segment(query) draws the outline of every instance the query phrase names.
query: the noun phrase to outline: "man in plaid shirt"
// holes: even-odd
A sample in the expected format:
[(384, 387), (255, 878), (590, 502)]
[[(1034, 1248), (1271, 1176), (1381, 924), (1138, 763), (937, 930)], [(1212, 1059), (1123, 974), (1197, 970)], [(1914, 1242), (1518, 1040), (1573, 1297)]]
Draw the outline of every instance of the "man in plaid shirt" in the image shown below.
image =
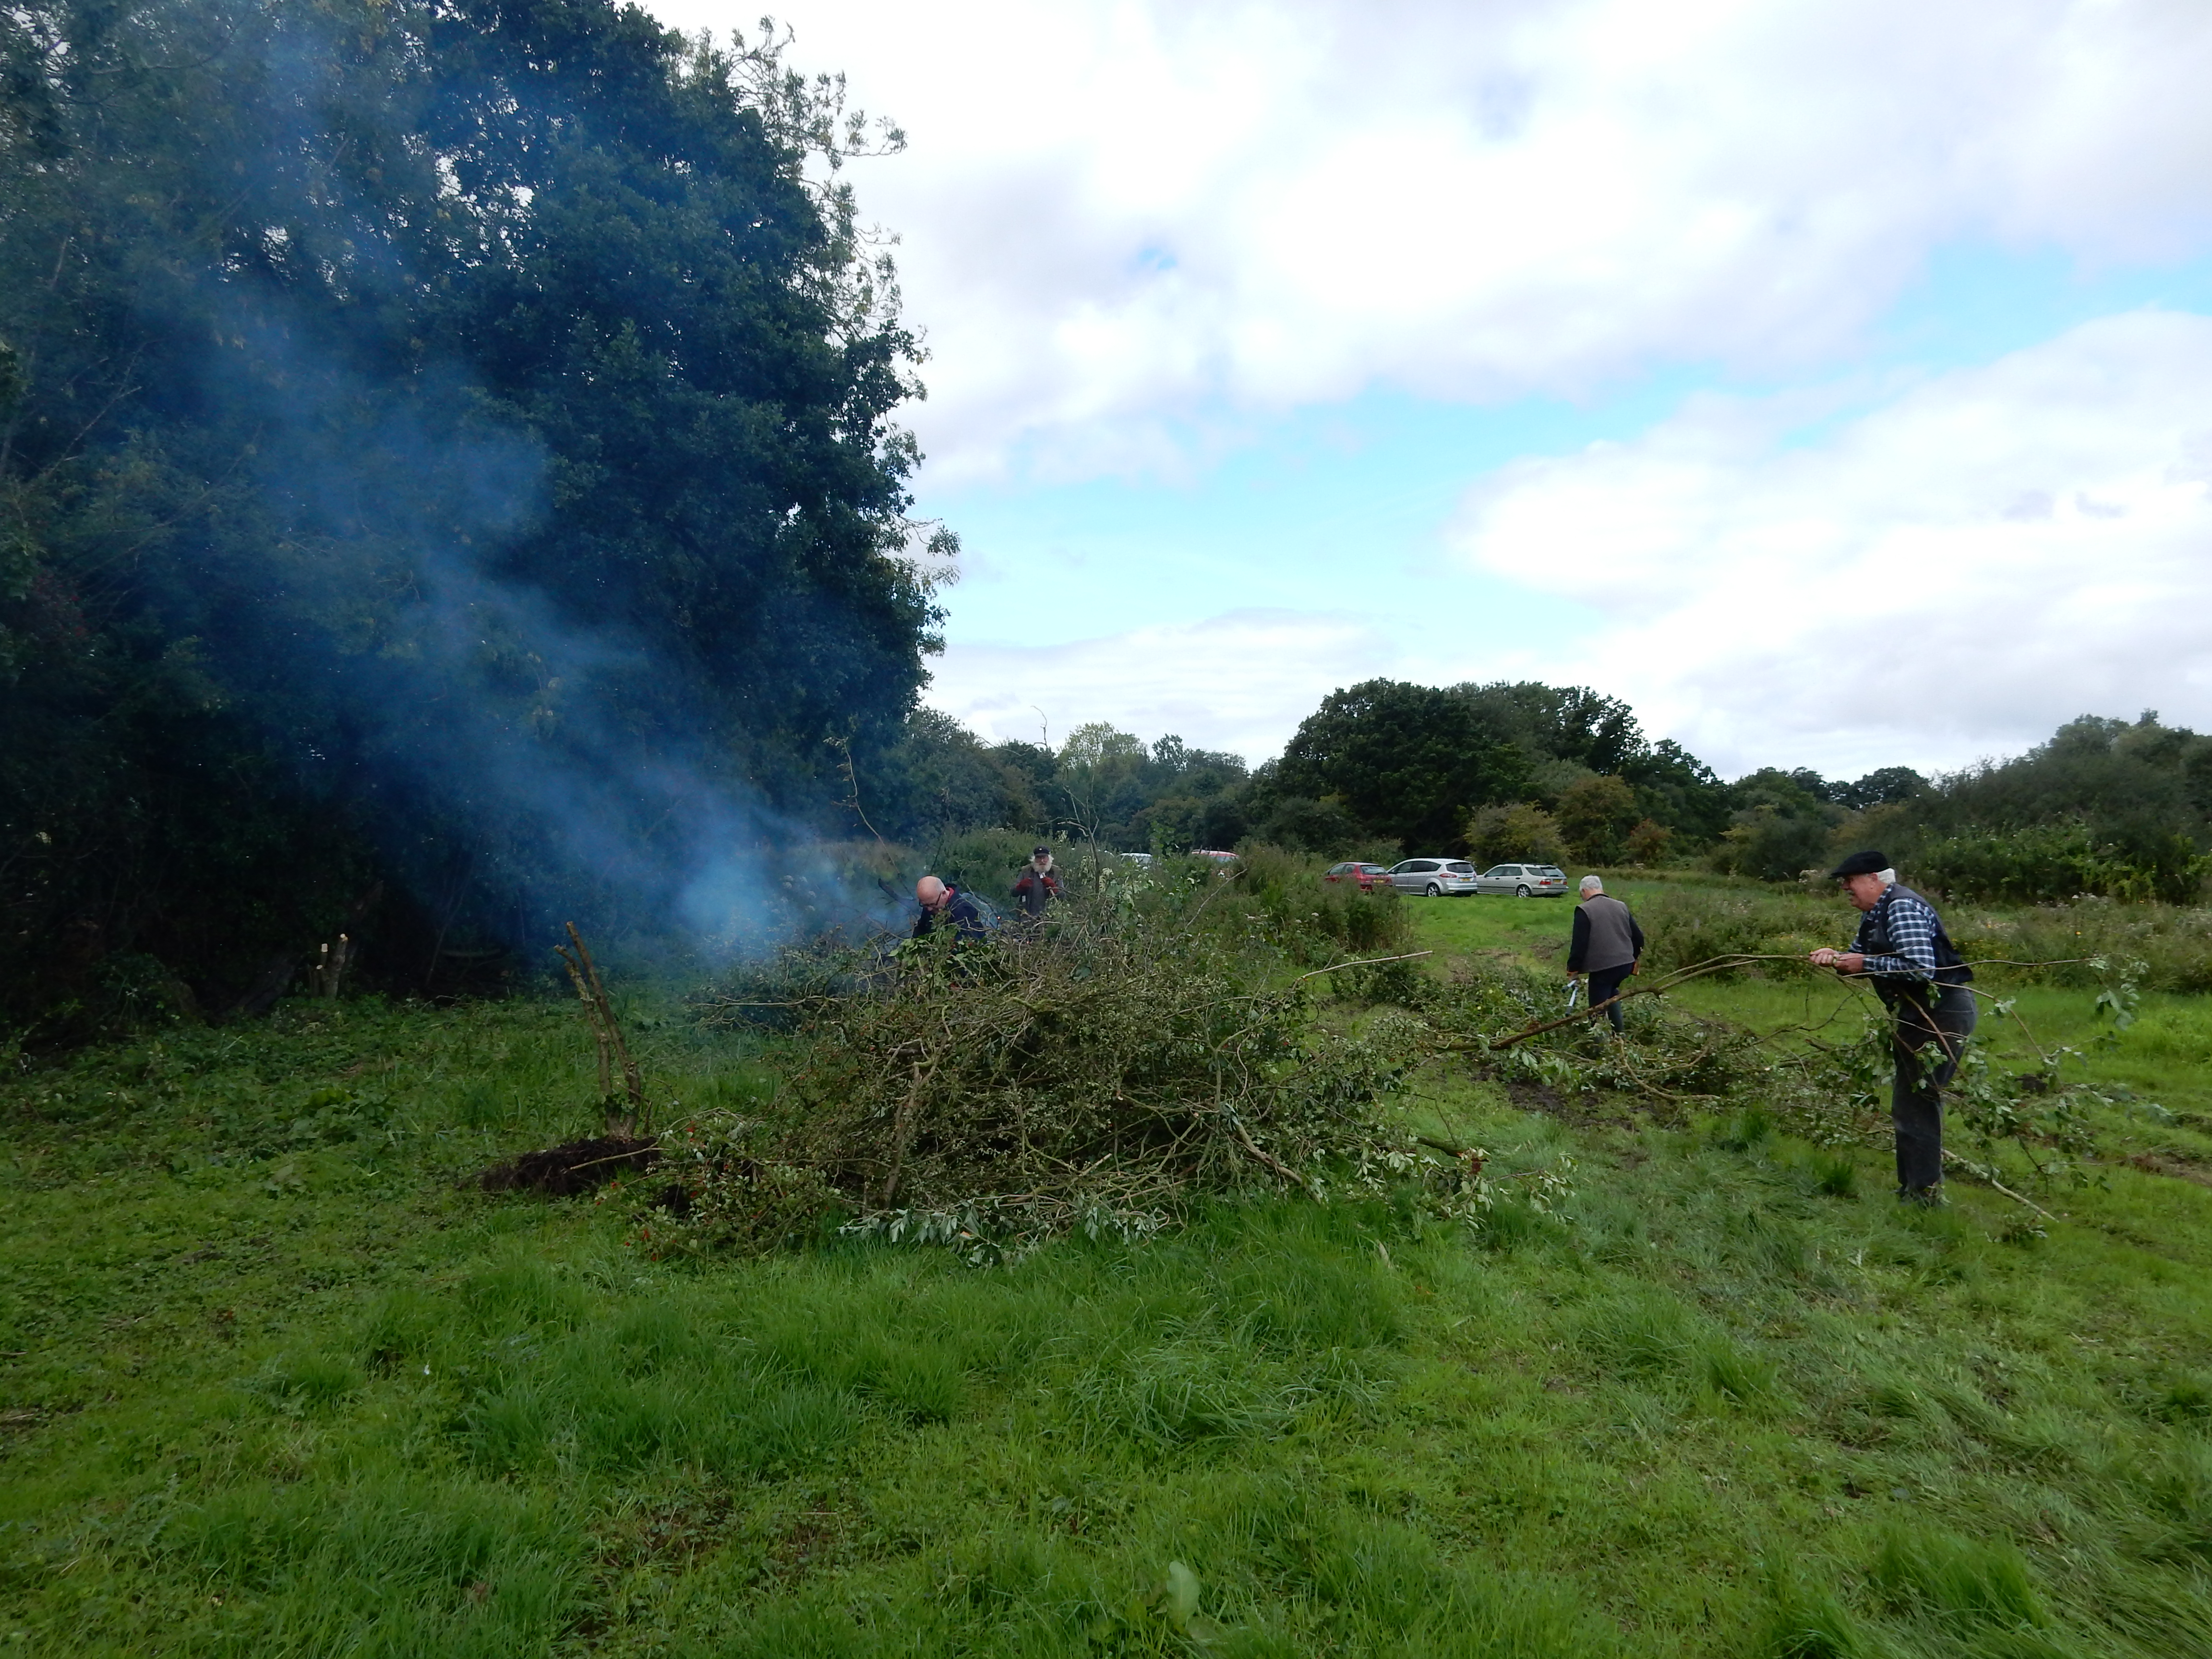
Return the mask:
[(1922, 896), (1898, 884), (1882, 854), (1868, 849), (1850, 855), (1832, 872), (1863, 915), (1856, 939), (1849, 952), (1824, 948), (1810, 953), (1813, 964), (1868, 977), (1893, 1016), (1895, 1066), (1893, 1106), (1899, 1199), (1933, 1206), (1942, 1202), (1942, 1091), (1954, 1078), (1966, 1039), (1978, 1023), (1969, 969), (1953, 946), (1936, 911)]

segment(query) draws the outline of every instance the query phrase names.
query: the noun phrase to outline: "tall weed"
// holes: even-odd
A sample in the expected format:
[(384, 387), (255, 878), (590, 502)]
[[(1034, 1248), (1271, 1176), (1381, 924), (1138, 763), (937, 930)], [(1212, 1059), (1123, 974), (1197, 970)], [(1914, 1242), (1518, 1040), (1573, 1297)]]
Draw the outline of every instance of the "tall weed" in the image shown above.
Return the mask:
[(1646, 937), (1645, 972), (1668, 972), (1722, 957), (1754, 955), (1798, 955), (1848, 936), (1850, 912), (1830, 896), (1793, 889), (1673, 883), (1636, 903), (1636, 914)]
[(1327, 882), (1323, 861), (1262, 844), (1246, 846), (1232, 878), (1243, 921), (1258, 927), (1265, 938), (1304, 965), (1322, 965), (1343, 955), (1371, 956), (1405, 950), (1412, 931), (1409, 919), (1394, 889), (1384, 886), (1363, 893), (1356, 881)]
[(2142, 963), (2138, 982), (2143, 989), (2183, 993), (2212, 991), (2212, 908), (2128, 902), (2094, 896), (2018, 909), (1960, 910), (1946, 916), (1948, 929), (1968, 959), (2004, 958), (2057, 963), (2050, 968), (2012, 970), (2030, 981), (2078, 987), (2098, 986), (2103, 981), (2095, 958)]
[[(2097, 960), (2140, 962), (2142, 989), (2188, 994), (2212, 990), (2212, 908), (2089, 896), (2053, 903), (2009, 907), (1947, 900), (1938, 902), (1948, 933), (1966, 959), (2054, 965), (2007, 969), (2007, 981), (2094, 987), (2103, 982)], [(1820, 945), (1847, 943), (1856, 926), (1856, 914), (1830, 890), (1679, 882), (1638, 898), (1634, 909), (1648, 940), (1644, 969), (1663, 973), (1721, 957), (1740, 955), (1800, 956)]]

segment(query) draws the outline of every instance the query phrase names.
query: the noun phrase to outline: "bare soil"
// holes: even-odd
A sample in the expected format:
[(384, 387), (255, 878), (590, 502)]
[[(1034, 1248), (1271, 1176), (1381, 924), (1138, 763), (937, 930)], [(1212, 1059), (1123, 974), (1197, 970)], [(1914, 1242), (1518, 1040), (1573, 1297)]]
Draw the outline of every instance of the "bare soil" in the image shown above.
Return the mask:
[(620, 1175), (644, 1172), (659, 1159), (659, 1147), (653, 1139), (616, 1136), (582, 1139), (552, 1148), (526, 1152), (483, 1170), (478, 1182), (485, 1191), (535, 1190), (555, 1195), (572, 1195), (594, 1190)]

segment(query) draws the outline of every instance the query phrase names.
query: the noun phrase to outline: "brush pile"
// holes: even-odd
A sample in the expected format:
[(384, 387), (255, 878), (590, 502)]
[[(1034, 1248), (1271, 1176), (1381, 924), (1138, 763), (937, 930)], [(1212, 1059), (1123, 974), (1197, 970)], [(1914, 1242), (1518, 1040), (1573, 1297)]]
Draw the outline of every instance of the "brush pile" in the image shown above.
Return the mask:
[(1334, 1169), (1364, 1160), (1404, 1139), (1379, 1109), (1419, 1053), (1318, 1028), (1307, 980), (1279, 983), (1279, 961), (1168, 915), (1137, 914), (1093, 925), (1074, 920), (1054, 933), (962, 949), (940, 938), (904, 945), (874, 963), (787, 961), (771, 981), (785, 995), (733, 994), (708, 1012), (709, 1020), (754, 1023), (771, 1013), (795, 1040), (784, 1097), (770, 1115), (696, 1120), (669, 1139), (663, 1170), (682, 1181), (689, 1228), (727, 1243), (773, 1243), (836, 1205), (858, 1229), (901, 1237), (1025, 1237), (1074, 1227), (1133, 1235), (1161, 1226), (1193, 1195), (1259, 1182), (1318, 1189)]

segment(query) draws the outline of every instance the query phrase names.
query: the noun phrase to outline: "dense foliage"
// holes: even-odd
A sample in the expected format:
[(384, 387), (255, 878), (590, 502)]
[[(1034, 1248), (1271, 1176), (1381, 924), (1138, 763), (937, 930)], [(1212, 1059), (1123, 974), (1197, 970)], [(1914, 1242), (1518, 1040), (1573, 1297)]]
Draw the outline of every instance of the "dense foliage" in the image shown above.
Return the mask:
[(1920, 884), (1960, 898), (2035, 903), (2087, 896), (2186, 902), (2200, 895), (2212, 860), (2212, 741), (2146, 714), (2135, 722), (2085, 714), (2022, 756), (1985, 763), (1930, 781), (1904, 768), (1884, 769), (1851, 784), (1826, 781), (1810, 770), (1763, 769), (1733, 785), (1735, 812), (1714, 859), (1721, 869), (1782, 882), (1822, 865), (1845, 846), (1880, 845)]
[(40, 988), (166, 963), (210, 999), (234, 996), (270, 950), (295, 951), (371, 910), (386, 966), (434, 978), (446, 946), (514, 936), (566, 906), (637, 926), (672, 916), (727, 927), (732, 851), (836, 802), (840, 749), (881, 750), (914, 702), (936, 617), (904, 514), (912, 443), (889, 422), (916, 354), (842, 190), (820, 181), (866, 133), (831, 82), (802, 83), (769, 46), (718, 53), (603, 1), (30, 0), (0, 18), (0, 866), (7, 870), (0, 994), (20, 1013)]
[(1995, 899), (2047, 900), (2083, 895), (2186, 902), (2198, 896), (2212, 862), (2212, 738), (2166, 725), (2148, 712), (2135, 722), (2087, 715), (2069, 723), (2026, 756), (1967, 770), (1909, 803), (1911, 848), (1931, 881), (1963, 895)]

